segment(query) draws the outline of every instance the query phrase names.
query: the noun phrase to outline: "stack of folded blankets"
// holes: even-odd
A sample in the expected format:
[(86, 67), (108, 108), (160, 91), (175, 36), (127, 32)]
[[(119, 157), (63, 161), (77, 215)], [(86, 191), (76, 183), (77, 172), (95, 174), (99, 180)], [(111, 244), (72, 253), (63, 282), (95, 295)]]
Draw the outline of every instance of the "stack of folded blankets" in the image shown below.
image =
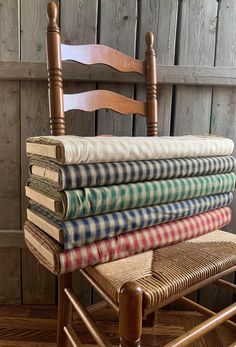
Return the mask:
[[(26, 188), (26, 194), (30, 202), (27, 212), (27, 221), (25, 225), (25, 239), (29, 247), (39, 252), (49, 268), (56, 273), (63, 273), (88, 266), (111, 261), (194, 238), (219, 229), (228, 224), (231, 219), (231, 210), (228, 206), (232, 202), (235, 179), (236, 160), (231, 156), (234, 146), (230, 139), (212, 136), (150, 137), (108, 137), (46, 136), (27, 139), (27, 153), (30, 158), (30, 175)], [(55, 256), (50, 253), (50, 244), (54, 245), (60, 267), (55, 267)]]

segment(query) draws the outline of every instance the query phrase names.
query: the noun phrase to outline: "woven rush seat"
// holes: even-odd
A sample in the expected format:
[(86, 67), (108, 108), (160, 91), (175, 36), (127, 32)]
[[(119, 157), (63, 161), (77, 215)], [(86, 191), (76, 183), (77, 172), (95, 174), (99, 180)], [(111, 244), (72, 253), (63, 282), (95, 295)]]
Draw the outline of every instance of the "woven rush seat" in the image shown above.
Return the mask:
[(87, 267), (85, 271), (92, 277), (115, 302), (119, 303), (119, 294), (121, 286), (128, 281), (134, 281), (143, 289), (144, 308), (150, 308), (166, 301), (174, 295), (231, 267), (236, 265), (236, 235), (220, 230), (216, 230), (200, 237), (170, 246), (135, 255), (126, 259), (122, 259), (109, 263), (98, 265), (94, 267)]
[[(114, 302), (118, 303), (120, 289), (123, 284), (129, 281), (134, 281), (143, 289), (144, 308), (150, 308), (164, 303), (173, 296), (211, 277), (236, 265), (236, 235), (220, 230), (216, 230), (193, 239), (170, 246), (145, 252), (130, 257), (99, 265), (87, 267), (83, 271), (91, 276), (96, 282), (111, 298)], [(54, 273), (60, 273), (61, 261), (60, 255), (63, 251), (58, 243), (44, 233), (38, 228), (27, 222), (25, 226), (26, 243), (29, 249), (44, 266)]]

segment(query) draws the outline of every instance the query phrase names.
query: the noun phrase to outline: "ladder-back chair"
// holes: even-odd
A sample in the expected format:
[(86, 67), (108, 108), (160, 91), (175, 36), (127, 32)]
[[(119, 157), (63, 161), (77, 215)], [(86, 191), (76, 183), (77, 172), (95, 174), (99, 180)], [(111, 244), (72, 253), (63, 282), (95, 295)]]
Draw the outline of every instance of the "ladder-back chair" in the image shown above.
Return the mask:
[[(65, 135), (65, 111), (72, 109), (78, 109), (84, 111), (93, 111), (103, 108), (111, 109), (123, 115), (133, 113), (146, 117), (147, 125), (147, 136), (158, 136), (156, 60), (153, 44), (153, 34), (149, 32), (146, 36), (146, 50), (144, 62), (127, 56), (111, 48), (101, 45), (89, 45), (71, 46), (61, 44), (60, 30), (57, 25), (57, 5), (51, 1), (48, 5), (48, 14), (49, 22), (47, 32), (48, 86), (50, 110), (50, 125), (52, 135)], [(130, 258), (102, 265), (80, 271), (89, 282), (115, 311), (119, 316), (120, 347), (139, 347), (143, 317), (150, 324), (154, 322), (156, 310), (194, 291), (199, 288), (212, 282), (234, 291), (236, 290), (236, 286), (218, 279), (236, 270), (236, 262), (220, 269), (216, 266), (215, 272), (209, 272), (206, 264), (206, 276), (200, 277), (198, 281), (185, 287), (180, 285), (175, 295), (168, 295), (159, 303), (154, 303), (148, 306), (144, 295), (145, 293), (135, 281), (128, 281), (122, 285), (117, 300), (112, 297), (108, 289), (112, 286), (109, 275), (118, 269), (113, 264), (129, 264)], [(105, 64), (121, 72), (133, 72), (144, 75), (146, 88), (146, 101), (144, 102), (130, 99), (107, 90), (97, 90), (71, 95), (63, 95), (62, 60), (72, 60), (84, 64)], [(58, 326), (57, 347), (66, 347), (69, 341), (74, 346), (82, 346), (71, 326), (71, 313), (72, 305), (79, 314), (99, 346), (112, 346), (96, 325), (87, 309), (81, 303), (72, 290), (72, 274), (58, 275), (58, 306)], [(217, 314), (197, 304), (186, 298), (182, 298), (182, 302), (187, 303), (192, 309), (197, 310), (209, 317), (206, 321), (166, 346), (184, 346), (194, 341), (223, 322), (236, 331), (236, 324), (228, 320), (236, 311), (236, 304), (233, 305)], [(129, 267), (125, 265), (124, 278), (129, 278)], [(160, 289), (151, 288), (153, 295), (159, 293)], [(174, 280), (175, 273), (173, 271), (170, 281)], [(226, 256), (222, 254), (222, 263)], [(186, 278), (179, 278), (183, 283)]]

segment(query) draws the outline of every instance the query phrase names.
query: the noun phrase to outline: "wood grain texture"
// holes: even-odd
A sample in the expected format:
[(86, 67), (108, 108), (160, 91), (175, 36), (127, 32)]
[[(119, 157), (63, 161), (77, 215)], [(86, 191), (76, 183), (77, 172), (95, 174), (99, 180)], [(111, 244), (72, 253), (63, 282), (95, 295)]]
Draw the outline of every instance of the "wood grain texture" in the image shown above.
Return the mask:
[[(165, 1), (159, 0), (141, 0), (140, 3), (139, 32), (137, 39), (138, 59), (144, 59), (145, 45), (145, 33), (151, 30), (154, 34), (154, 48), (156, 52), (158, 64), (173, 65), (174, 63), (176, 30), (178, 7), (178, 2), (174, 0), (169, 0)], [(172, 99), (172, 86), (163, 86), (161, 87), (157, 86), (158, 110), (159, 122), (158, 126), (160, 135), (168, 135), (170, 130), (171, 109)], [(146, 133), (146, 124), (145, 120), (139, 117), (135, 117), (134, 135), (139, 136), (144, 136)], [(142, 88), (137, 88), (137, 95), (138, 99), (145, 99), (145, 95)], [(157, 65), (157, 81), (160, 82), (159, 75), (161, 72)]]
[[(25, 139), (30, 136), (43, 135), (49, 134), (49, 114), (48, 107), (47, 82), (22, 82), (21, 87), (21, 155), (22, 177), (22, 222), (24, 222), (26, 210), (26, 205), (27, 201), (25, 197), (24, 190), (25, 183), (28, 176), (28, 162), (25, 153)], [(47, 23), (46, 8), (48, 0), (38, 0), (30, 2), (26, 0), (21, 0), (21, 57), (22, 61), (42, 61), (46, 60), (46, 53), (45, 34)], [(55, 277), (43, 268), (26, 249), (22, 251), (22, 279), (23, 303), (55, 303)]]
[[(61, 32), (62, 42), (66, 44), (76, 45), (81, 44), (92, 44), (96, 43), (97, 37), (97, 27), (98, 5), (98, 0), (68, 0), (61, 2)], [(95, 113), (93, 112), (86, 113), (82, 111), (70, 111), (66, 113), (66, 134), (76, 134), (82, 136), (95, 136)], [(73, 287), (76, 293), (85, 305), (91, 304), (91, 287), (80, 273), (78, 270), (73, 273)], [(95, 84), (87, 83), (88, 84), (76, 83), (64, 83), (64, 92), (69, 93), (84, 92), (95, 88)], [(78, 64), (76, 64), (76, 68), (78, 68)], [(63, 66), (66, 66), (66, 62)]]
[[(1, 81), (0, 84), (0, 125), (0, 173), (1, 179), (0, 202), (0, 229), (20, 229), (20, 132), (20, 124), (18, 112), (20, 104), (19, 101), (19, 82)], [(0, 253), (0, 263), (5, 265), (0, 267), (0, 276), (1, 280), (0, 287), (0, 303), (6, 303), (19, 304), (21, 301), (21, 271), (20, 267), (21, 253), (19, 249), (11, 248), (1, 248)], [(19, 60), (20, 54), (19, 43), (18, 2), (14, 0), (4, 1), (0, 1), (0, 59), (5, 60), (14, 61)]]
[(21, 250), (18, 248), (0, 248), (0, 262), (1, 266), (0, 273), (1, 278), (0, 293), (0, 304), (21, 304), (21, 262), (20, 263), (21, 256)]
[[(215, 64), (218, 66), (228, 65), (226, 66), (235, 66), (236, 62), (235, 47), (236, 24), (235, 21), (236, 11), (235, 2), (231, 0), (219, 1), (218, 32), (217, 39)], [(235, 106), (236, 94), (236, 89), (234, 88), (225, 89), (221, 88), (213, 88), (213, 99), (211, 121), (211, 133), (229, 137), (236, 141), (236, 110)], [(213, 305), (218, 309), (219, 309), (232, 302), (232, 295), (226, 295), (225, 290), (219, 288), (215, 292), (216, 300), (212, 302), (212, 297), (209, 296), (206, 300), (208, 305)], [(226, 230), (235, 233), (236, 221), (235, 213), (236, 209), (235, 194), (234, 195), (234, 199), (231, 206), (233, 211), (231, 224), (224, 229)], [(228, 280), (234, 281), (234, 275), (228, 277)], [(234, 149), (234, 156), (236, 152)]]
[[(99, 43), (109, 46), (122, 52), (130, 56), (135, 56), (136, 27), (137, 25), (137, 0), (132, 0), (128, 1), (122, 0), (113, 0), (111, 1), (101, 0), (101, 7), (100, 11), (101, 15), (100, 22), (100, 31)], [(132, 117), (122, 117), (109, 110), (101, 110), (97, 112), (97, 134), (108, 134), (128, 136), (132, 135)], [(98, 88), (103, 89), (107, 89), (124, 95), (131, 98), (133, 97), (133, 87), (120, 85), (119, 86), (110, 84), (109, 86), (101, 84)]]
[[(0, 248), (6, 248), (10, 247), (15, 248), (25, 248), (26, 246), (24, 240), (23, 230), (1, 230), (0, 228), (0, 237), (1, 241), (0, 244)], [(1, 249), (0, 252), (1, 254)]]
[[(214, 65), (216, 28), (217, 10), (218, 3), (214, 0), (204, 1), (206, 0), (183, 0), (180, 4), (180, 14), (181, 18), (179, 31), (178, 54), (177, 59), (179, 65)], [(212, 92), (212, 88), (198, 87), (186, 87), (182, 86), (176, 88), (176, 101), (174, 115), (174, 135), (195, 134), (204, 134), (209, 133)]]
[(0, 84), (0, 106), (1, 104), (0, 113), (0, 173), (1, 179), (0, 202), (0, 219), (1, 221), (0, 228), (5, 229), (20, 228), (20, 122), (18, 114), (20, 105), (19, 94), (19, 82), (2, 81)]

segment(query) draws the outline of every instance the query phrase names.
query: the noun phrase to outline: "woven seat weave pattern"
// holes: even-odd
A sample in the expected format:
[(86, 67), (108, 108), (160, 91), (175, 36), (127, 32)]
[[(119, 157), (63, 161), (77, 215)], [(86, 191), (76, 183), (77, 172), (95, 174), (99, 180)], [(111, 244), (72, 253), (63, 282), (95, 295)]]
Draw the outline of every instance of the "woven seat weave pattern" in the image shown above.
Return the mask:
[[(150, 308), (192, 286), (236, 265), (236, 235), (220, 230), (216, 230), (193, 239), (166, 247), (145, 252), (111, 262), (94, 266), (87, 267), (85, 270), (114, 301), (118, 303), (119, 299), (119, 292), (122, 285), (128, 281), (135, 281), (142, 287), (145, 307)], [(28, 222), (25, 226), (28, 236), (26, 239), (26, 243), (29, 249), (44, 266), (54, 273), (60, 273), (61, 269), (60, 255), (62, 250), (59, 244)], [(32, 240), (38, 240), (40, 247), (34, 248)]]
[(107, 264), (98, 265), (94, 267), (88, 267), (86, 270), (107, 293), (111, 296), (114, 301), (118, 302), (120, 288), (126, 281), (136, 281), (143, 290), (145, 307), (149, 308), (154, 306), (174, 295), (194, 285), (231, 267), (236, 265), (236, 235), (231, 234), (220, 230), (217, 230), (193, 239), (167, 247), (135, 255), (127, 259), (123, 259)]

